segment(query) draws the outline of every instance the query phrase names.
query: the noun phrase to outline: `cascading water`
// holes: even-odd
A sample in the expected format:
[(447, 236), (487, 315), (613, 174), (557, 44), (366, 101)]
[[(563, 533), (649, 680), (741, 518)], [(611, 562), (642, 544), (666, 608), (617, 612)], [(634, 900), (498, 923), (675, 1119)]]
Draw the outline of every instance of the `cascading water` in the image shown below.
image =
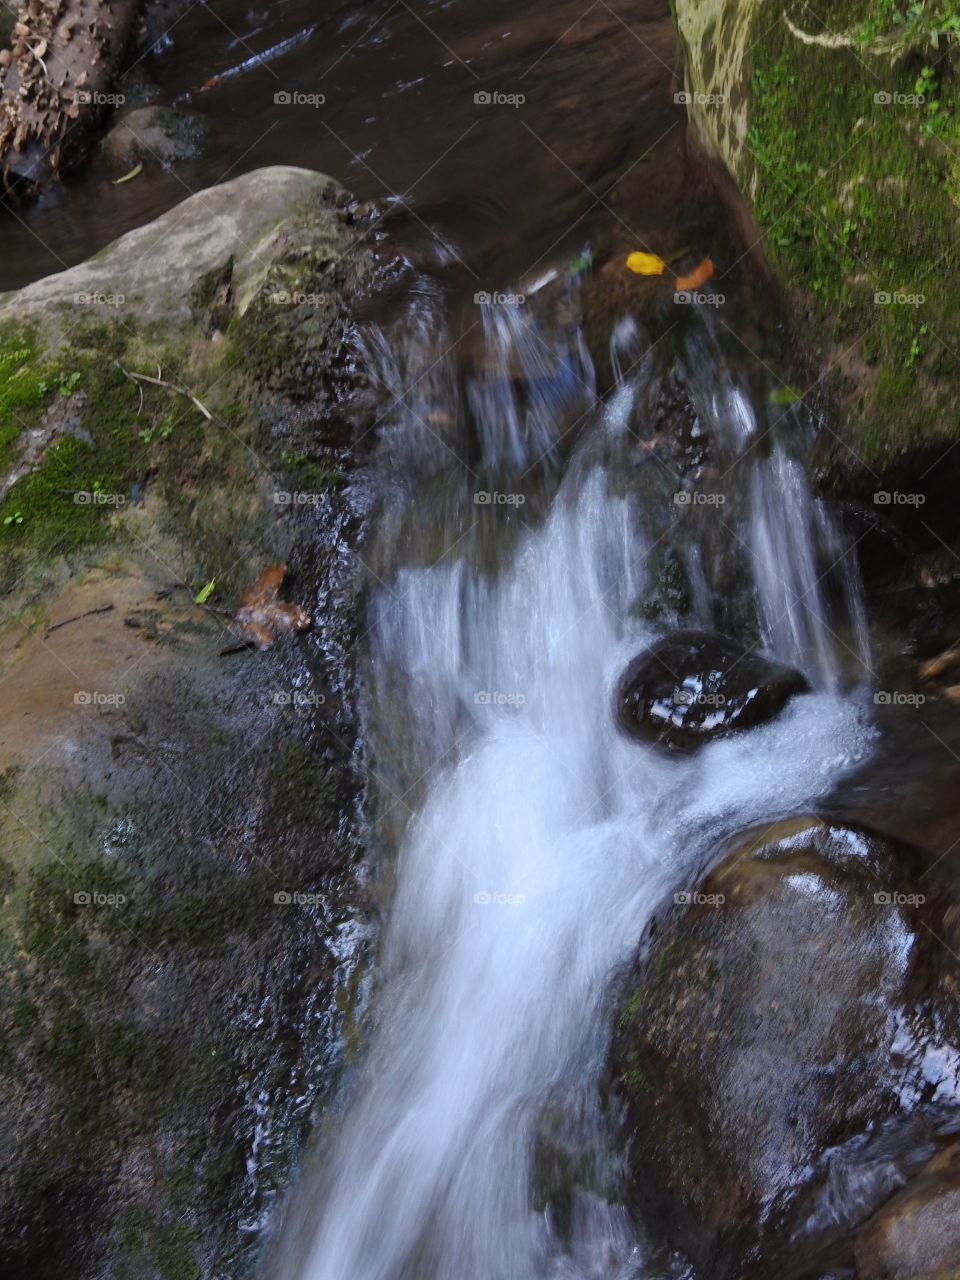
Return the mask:
[[(320, 1183), (300, 1187), (310, 1230), (280, 1265), (287, 1280), (615, 1280), (644, 1275), (647, 1250), (617, 1199), (617, 1164), (606, 1154), (596, 1088), (607, 1034), (603, 999), (613, 972), (630, 957), (663, 896), (690, 887), (720, 833), (806, 804), (865, 751), (869, 737), (856, 693), (839, 692), (831, 632), (839, 628), (817, 580), (824, 553), (837, 539), (790, 463), (774, 454), (753, 468), (738, 536), (748, 548), (763, 638), (777, 656), (804, 666), (816, 691), (793, 700), (775, 722), (674, 759), (626, 738), (614, 725), (611, 688), (628, 660), (658, 635), (633, 606), (646, 590), (656, 539), (649, 496), (622, 483), (621, 460), (641, 412), (646, 366), (628, 358), (636, 333), (617, 331), (618, 387), (607, 405), (597, 404), (560, 482), (556, 446), (573, 399), (594, 403), (580, 340), (553, 328), (545, 303), (540, 320), (490, 307), (484, 319), (490, 364), (514, 372), (497, 386), (472, 384), (468, 410), (447, 401), (447, 423), (471, 418), (476, 472), (452, 458), (458, 446), (429, 426), (430, 408), (456, 384), (437, 320), (414, 329), (436, 334), (432, 348), (392, 356), (392, 377), (417, 389), (397, 414), (386, 448), (397, 465), (403, 437), (415, 442), (407, 473), (447, 476), (441, 546), (405, 543), (401, 532), (430, 522), (401, 508), (411, 499), (401, 480), (389, 537), (396, 564), (376, 602), (370, 678), (413, 738), (398, 769), (408, 788), (442, 756), (422, 804), (405, 825), (366, 1068), (333, 1140)], [(562, 1223), (544, 1185), (542, 1151), (578, 1143), (589, 1148), (589, 1167)], [(538, 485), (546, 516), (537, 521), (530, 503), (477, 503), (475, 494), (489, 475), (513, 498)], [(754, 429), (744, 394), (729, 384), (716, 419), (735, 417), (744, 449)], [(694, 547), (694, 609), (711, 611), (712, 565)], [(557, 463), (548, 477), (532, 469), (546, 450)]]

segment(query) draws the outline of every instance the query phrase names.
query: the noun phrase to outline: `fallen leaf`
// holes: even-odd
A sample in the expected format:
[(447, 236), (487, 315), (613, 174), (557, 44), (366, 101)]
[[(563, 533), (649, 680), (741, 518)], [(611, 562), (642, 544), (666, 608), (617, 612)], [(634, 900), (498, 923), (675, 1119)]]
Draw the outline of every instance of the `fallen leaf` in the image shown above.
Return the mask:
[(216, 583), (216, 578), (213, 578), (202, 587), (195, 597), (195, 603), (199, 605), (205, 604), (214, 590)]
[(660, 275), (665, 271), (666, 263), (656, 255), (638, 251), (629, 254), (626, 259), (626, 265), (629, 270), (640, 275)]
[(937, 679), (952, 671), (955, 672), (960, 666), (960, 644), (954, 644), (935, 657), (929, 660), (921, 666), (919, 674), (921, 680), (926, 681)]
[(279, 634), (308, 629), (313, 624), (310, 615), (300, 605), (277, 601), (277, 595), (286, 573), (286, 564), (267, 566), (243, 594), (240, 605), (231, 623), (231, 629), (241, 642), (263, 649), (270, 647)]
[(712, 261), (708, 255), (687, 275), (677, 277), (675, 283), (676, 291), (682, 291), (696, 289), (712, 276), (714, 269)]
[(123, 176), (113, 181), (115, 186), (126, 182), (138, 176), (143, 169), (143, 163), (141, 160), (133, 169)]

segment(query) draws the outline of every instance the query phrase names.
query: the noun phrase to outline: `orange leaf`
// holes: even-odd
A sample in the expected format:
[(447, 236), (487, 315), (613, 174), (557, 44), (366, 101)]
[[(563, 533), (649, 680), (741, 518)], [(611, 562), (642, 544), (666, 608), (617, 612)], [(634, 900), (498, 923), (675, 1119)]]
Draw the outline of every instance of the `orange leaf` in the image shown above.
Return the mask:
[(712, 261), (708, 255), (687, 275), (677, 277), (675, 283), (676, 291), (682, 291), (696, 289), (712, 276), (714, 269)]

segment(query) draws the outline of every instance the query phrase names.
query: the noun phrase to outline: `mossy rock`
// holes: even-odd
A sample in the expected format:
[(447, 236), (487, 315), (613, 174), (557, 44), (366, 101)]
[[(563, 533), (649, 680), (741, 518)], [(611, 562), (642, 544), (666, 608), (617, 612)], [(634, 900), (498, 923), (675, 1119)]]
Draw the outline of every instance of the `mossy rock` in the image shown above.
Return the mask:
[(676, 12), (695, 133), (733, 174), (758, 228), (759, 243), (791, 301), (795, 332), (808, 353), (810, 398), (830, 427), (822, 433), (815, 455), (825, 485), (840, 488), (858, 483), (877, 490), (877, 475), (913, 455), (917, 483), (922, 488), (922, 472), (960, 437), (960, 325), (949, 264), (960, 229), (958, 78), (960, 74), (960, 16), (951, 0), (902, 8), (888, 0), (835, 0), (824, 8), (787, 14), (771, 3), (712, 0), (707, 5), (678, 0)]

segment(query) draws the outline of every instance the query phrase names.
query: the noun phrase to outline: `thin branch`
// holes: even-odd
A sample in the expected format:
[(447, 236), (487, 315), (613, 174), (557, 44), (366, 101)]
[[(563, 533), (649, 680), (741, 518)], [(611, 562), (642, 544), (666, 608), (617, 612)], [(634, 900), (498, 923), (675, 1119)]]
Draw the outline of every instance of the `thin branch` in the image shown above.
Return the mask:
[(138, 384), (145, 382), (165, 389), (188, 398), (209, 422), (215, 421), (214, 416), (204, 404), (189, 391), (161, 378), (127, 370), (122, 365), (116, 365), (126, 377)]

